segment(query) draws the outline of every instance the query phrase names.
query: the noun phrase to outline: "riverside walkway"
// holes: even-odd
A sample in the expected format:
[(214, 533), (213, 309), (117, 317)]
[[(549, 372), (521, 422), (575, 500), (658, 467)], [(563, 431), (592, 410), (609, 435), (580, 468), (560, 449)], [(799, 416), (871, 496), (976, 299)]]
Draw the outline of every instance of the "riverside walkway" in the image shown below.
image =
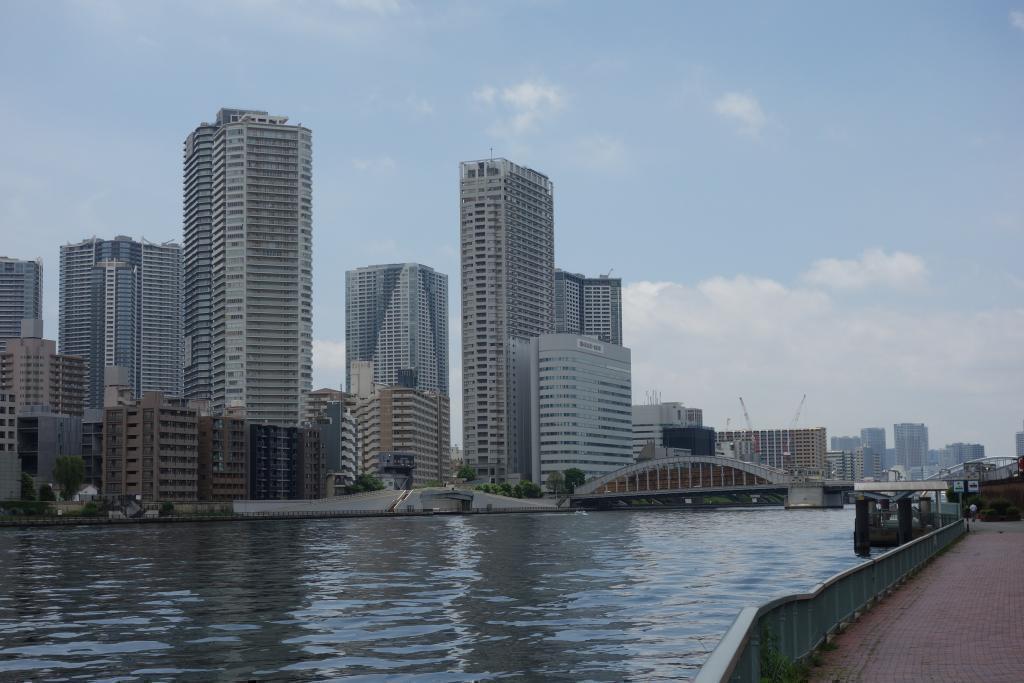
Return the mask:
[(834, 641), (839, 649), (824, 654), (822, 665), (813, 670), (810, 680), (827, 683), (861, 681), (926, 681), (933, 682), (994, 681), (1020, 682), (1024, 677), (1024, 522), (981, 522), (973, 524), (967, 536), (859, 619)]

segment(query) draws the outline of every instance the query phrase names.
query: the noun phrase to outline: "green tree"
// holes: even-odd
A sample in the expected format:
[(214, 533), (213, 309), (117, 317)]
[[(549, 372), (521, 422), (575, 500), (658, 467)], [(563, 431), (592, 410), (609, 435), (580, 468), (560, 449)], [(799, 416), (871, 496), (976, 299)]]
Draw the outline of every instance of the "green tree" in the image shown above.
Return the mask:
[(549, 490), (557, 494), (563, 490), (564, 484), (564, 478), (561, 472), (554, 471), (549, 474), (546, 481)]
[(574, 492), (575, 488), (583, 484), (586, 480), (586, 476), (584, 472), (576, 467), (565, 470), (563, 474), (564, 478), (564, 483), (566, 490), (570, 493)]
[(461, 479), (468, 481), (472, 481), (477, 479), (477, 474), (474, 468), (468, 465), (463, 464), (459, 469), (456, 476)]
[(351, 494), (365, 492), (375, 491), (384, 489), (384, 485), (381, 480), (369, 474), (364, 473), (359, 475), (353, 484), (345, 487), (346, 493)]
[(54, 477), (61, 489), (61, 495), (64, 500), (71, 500), (77, 493), (85, 478), (85, 465), (82, 456), (62, 456), (56, 459), (54, 470)]
[(531, 481), (523, 481), (516, 487), (521, 489), (522, 497), (527, 498), (539, 498), (543, 496), (543, 491), (540, 486)]
[(39, 486), (38, 500), (43, 501), (56, 501), (56, 496), (52, 488), (47, 484), (43, 484)]
[(20, 498), (24, 501), (36, 501), (36, 492), (34, 480), (28, 472), (22, 472), (21, 477), (21, 491)]

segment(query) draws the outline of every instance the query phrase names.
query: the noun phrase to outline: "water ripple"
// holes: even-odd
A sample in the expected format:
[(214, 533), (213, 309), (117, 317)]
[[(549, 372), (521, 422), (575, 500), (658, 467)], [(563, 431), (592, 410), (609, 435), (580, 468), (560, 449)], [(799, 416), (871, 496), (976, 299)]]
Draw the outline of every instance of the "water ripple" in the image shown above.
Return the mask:
[(212, 679), (397, 681), (566, 680), (678, 680), (692, 677), (741, 607), (781, 594), (805, 590), (858, 561), (851, 551), (851, 511), (787, 512), (779, 509), (708, 512), (662, 512), (434, 518), (316, 520), (260, 523), (0, 530), (0, 673), (33, 678), (81, 677), (96, 680), (208, 680)]

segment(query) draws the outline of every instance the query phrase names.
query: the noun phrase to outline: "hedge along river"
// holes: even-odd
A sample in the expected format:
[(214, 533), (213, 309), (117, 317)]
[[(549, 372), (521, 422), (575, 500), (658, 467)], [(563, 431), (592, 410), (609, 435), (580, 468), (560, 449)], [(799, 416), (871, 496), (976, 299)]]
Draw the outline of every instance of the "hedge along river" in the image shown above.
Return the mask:
[(762, 510), (680, 511), (346, 519), (25, 529), (0, 529), (0, 679), (209, 680), (213, 679), (413, 681), (540, 680), (677, 680), (692, 677), (741, 608), (775, 595), (801, 591), (859, 562), (852, 550), (853, 510)]

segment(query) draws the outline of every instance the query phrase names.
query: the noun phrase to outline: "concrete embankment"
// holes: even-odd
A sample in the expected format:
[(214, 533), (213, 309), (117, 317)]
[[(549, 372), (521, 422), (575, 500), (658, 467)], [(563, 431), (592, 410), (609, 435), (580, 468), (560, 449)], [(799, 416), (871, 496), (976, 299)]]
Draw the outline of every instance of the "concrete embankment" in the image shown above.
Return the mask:
[(234, 501), (232, 510), (208, 514), (199, 513), (127, 518), (102, 516), (88, 517), (72, 515), (37, 517), (12, 517), (0, 520), (0, 526), (61, 526), (152, 523), (248, 521), (292, 519), (310, 519), (490, 514), (560, 512), (568, 512), (567, 508), (559, 509), (552, 499), (523, 500), (463, 489), (432, 488), (409, 491), (381, 491), (312, 500)]

